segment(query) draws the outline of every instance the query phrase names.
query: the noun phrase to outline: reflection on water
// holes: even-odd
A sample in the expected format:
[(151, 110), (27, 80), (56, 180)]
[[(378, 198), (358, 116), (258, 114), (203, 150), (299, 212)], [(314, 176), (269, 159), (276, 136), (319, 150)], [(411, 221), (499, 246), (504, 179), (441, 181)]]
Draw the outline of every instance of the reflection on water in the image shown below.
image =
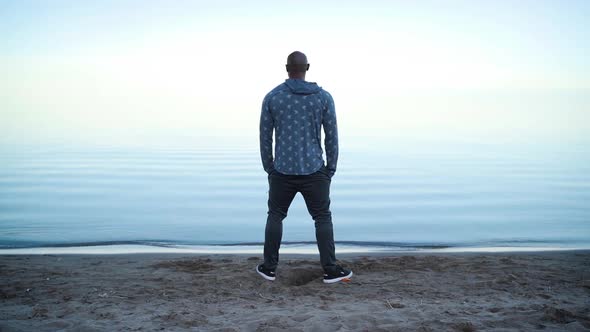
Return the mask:
[[(239, 243), (262, 243), (266, 218), (267, 178), (260, 164), (258, 150), (254, 148), (166, 149), (90, 148), (54, 148), (41, 149), (3, 149), (0, 161), (0, 248), (37, 245), (113, 241), (155, 241), (191, 245)], [(540, 148), (516, 146), (470, 146), (462, 145), (410, 147), (406, 145), (378, 147), (358, 145), (354, 148), (341, 147), (337, 173), (332, 181), (331, 204), (336, 240), (408, 244), (464, 246), (509, 246), (535, 243), (539, 246), (586, 245), (590, 242), (590, 157), (578, 146)], [(308, 214), (301, 196), (297, 195), (284, 222), (284, 241), (314, 241), (315, 236), (312, 219)]]

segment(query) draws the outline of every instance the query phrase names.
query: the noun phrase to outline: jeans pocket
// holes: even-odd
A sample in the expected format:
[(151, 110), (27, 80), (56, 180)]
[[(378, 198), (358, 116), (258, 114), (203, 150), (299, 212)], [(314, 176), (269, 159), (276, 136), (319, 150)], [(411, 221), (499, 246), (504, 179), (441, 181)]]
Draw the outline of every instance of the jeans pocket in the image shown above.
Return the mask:
[(325, 175), (327, 178), (331, 180), (331, 177), (329, 171), (325, 165), (324, 165), (320, 168), (319, 172)]

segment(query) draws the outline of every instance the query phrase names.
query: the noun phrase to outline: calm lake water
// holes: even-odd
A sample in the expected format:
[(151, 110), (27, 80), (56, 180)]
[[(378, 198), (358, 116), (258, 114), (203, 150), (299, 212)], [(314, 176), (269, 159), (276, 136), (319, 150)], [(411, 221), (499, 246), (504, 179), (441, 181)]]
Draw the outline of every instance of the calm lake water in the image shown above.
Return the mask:
[[(245, 253), (250, 244), (258, 250), (263, 241), (267, 209), (268, 176), (262, 170), (257, 145), (242, 146), (133, 148), (129, 147), (0, 147), (0, 248), (57, 247), (103, 245), (145, 245), (157, 248), (203, 248), (209, 245), (224, 245), (216, 248), (238, 248)], [(507, 144), (390, 144), (367, 140), (365, 144), (341, 147), (338, 170), (332, 181), (331, 198), (337, 248), (360, 247), (403, 248), (408, 249), (450, 246), (454, 248), (501, 247), (590, 248), (590, 156), (586, 145)], [(302, 196), (298, 193), (284, 222), (284, 240), (292, 247), (313, 248), (315, 239), (313, 222), (306, 209)]]

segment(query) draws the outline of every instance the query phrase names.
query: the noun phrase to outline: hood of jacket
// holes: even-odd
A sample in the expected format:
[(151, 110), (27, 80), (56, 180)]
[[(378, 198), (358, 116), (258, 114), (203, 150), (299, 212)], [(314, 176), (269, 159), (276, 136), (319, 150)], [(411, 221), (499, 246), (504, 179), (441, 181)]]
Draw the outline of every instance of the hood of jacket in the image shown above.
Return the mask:
[(308, 82), (304, 80), (300, 79), (294, 79), (288, 78), (290, 79), (286, 79), (284, 84), (289, 88), (292, 93), (308, 95), (320, 92), (323, 89), (314, 82)]

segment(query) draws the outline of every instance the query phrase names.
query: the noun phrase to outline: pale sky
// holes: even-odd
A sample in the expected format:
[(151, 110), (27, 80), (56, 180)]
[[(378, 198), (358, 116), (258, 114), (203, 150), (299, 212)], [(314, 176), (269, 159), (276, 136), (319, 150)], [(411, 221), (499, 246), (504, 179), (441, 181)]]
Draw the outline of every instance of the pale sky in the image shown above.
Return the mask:
[(590, 127), (590, 1), (206, 1), (1, 1), (0, 10), (0, 144), (27, 140), (38, 142), (56, 140), (121, 142), (132, 139), (149, 141), (173, 137), (197, 137), (204, 134), (242, 136), (257, 143), (261, 100), (267, 92), (287, 78), (284, 66), (288, 54), (296, 49), (307, 54), (311, 67), (306, 80), (316, 82), (334, 95), (340, 136), (383, 135), (440, 139), (493, 140), (506, 139), (588, 140)]

